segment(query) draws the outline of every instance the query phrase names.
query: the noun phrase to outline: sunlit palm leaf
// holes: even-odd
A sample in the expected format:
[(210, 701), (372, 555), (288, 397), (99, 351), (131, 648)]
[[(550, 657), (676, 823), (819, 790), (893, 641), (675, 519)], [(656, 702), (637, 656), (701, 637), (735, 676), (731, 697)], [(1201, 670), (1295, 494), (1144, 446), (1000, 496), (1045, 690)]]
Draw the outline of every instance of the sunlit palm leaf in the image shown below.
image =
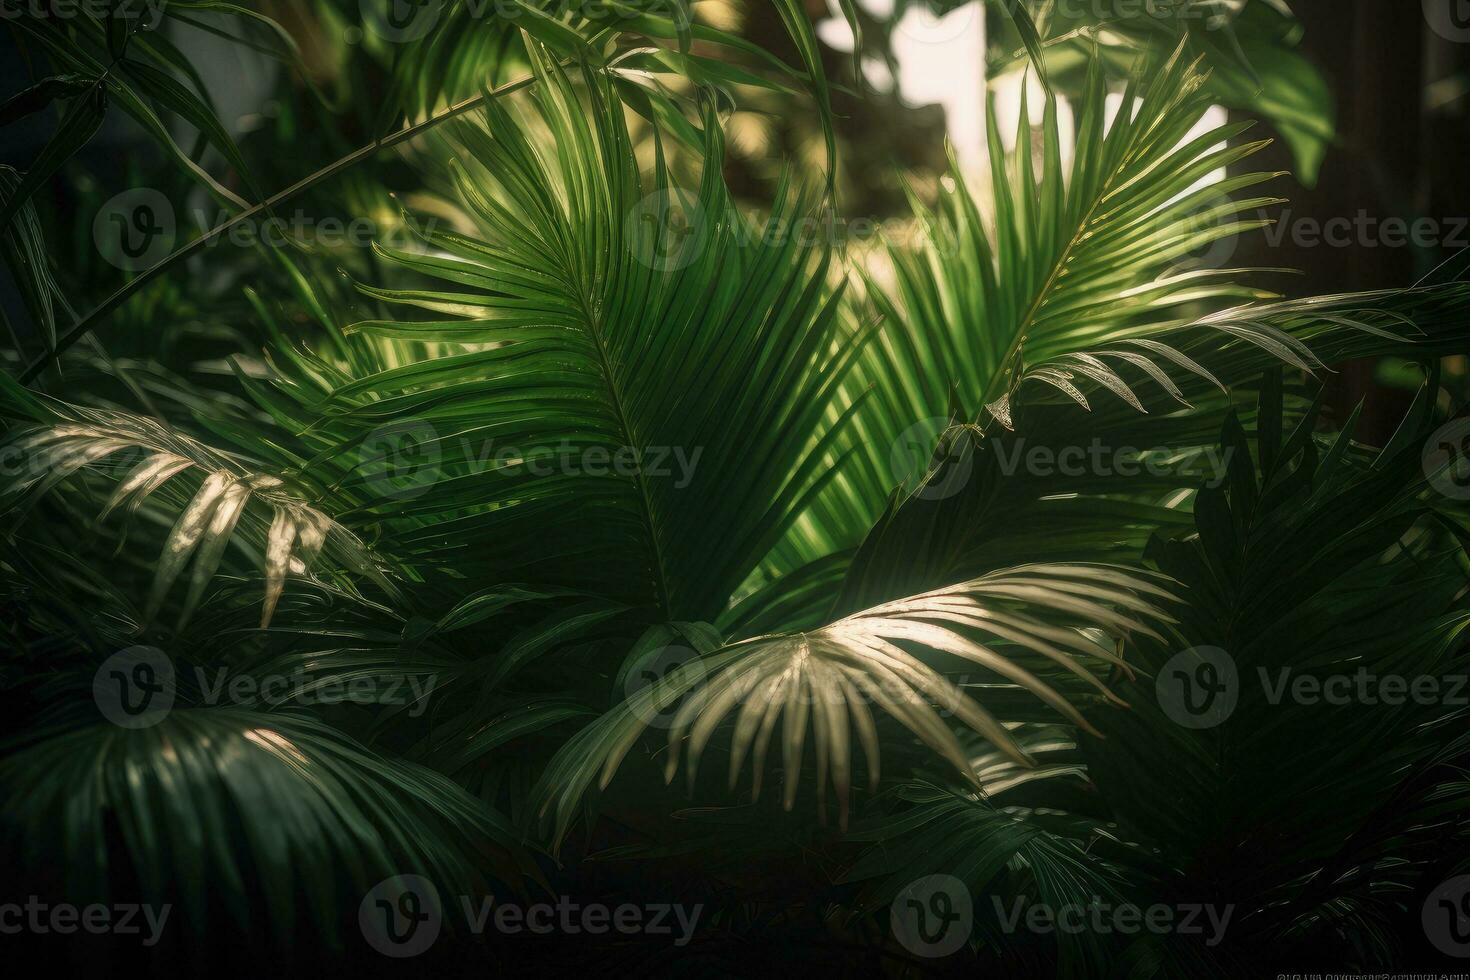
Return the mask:
[[(744, 577), (831, 474), (822, 464), (842, 421), (812, 448), (807, 443), (857, 352), (853, 340), (834, 351), (836, 299), (826, 289), (827, 253), (788, 234), (765, 235), (734, 209), (720, 175), (721, 137), (712, 103), (706, 108), (706, 166), (698, 191), (678, 188), (656, 154), (652, 181), (639, 172), (622, 105), (606, 77), (588, 69), (576, 81), (539, 53), (534, 105), (522, 122), (498, 104), (489, 108), (484, 126), (463, 127), (456, 187), (484, 237), (427, 233), (422, 254), (384, 248), (382, 253), (408, 270), (455, 284), (458, 291), (363, 288), (406, 318), (362, 321), (350, 329), (368, 345), (435, 342), (444, 353), (372, 373), (305, 355), (279, 365), (289, 383), (255, 393), (309, 448), (305, 467), (338, 494), (344, 524), (380, 523), (383, 547), (411, 562), (456, 563), (459, 577), (587, 591), (676, 620), (712, 620)], [(433, 466), (421, 490), (405, 494), (382, 475), (383, 442), (398, 432), (417, 438)], [(781, 192), (770, 226), (783, 229), (814, 206), (809, 194)], [(411, 307), (429, 310), (436, 319), (409, 319)], [(668, 216), (688, 214), (687, 236)], [(595, 456), (602, 468), (593, 473), (577, 463)]]
[[(225, 550), (239, 530), (253, 540), (263, 567), (266, 588), (260, 623), (268, 626), (289, 574), (302, 575), (323, 556), (330, 567), (367, 577), (391, 592), (392, 588), (365, 547), (356, 537), (288, 488), (279, 477), (250, 471), (242, 462), (146, 418), (123, 412), (90, 409), (51, 403), (55, 423), (19, 430), (7, 447), (23, 463), (4, 489), (11, 494), (41, 495), (78, 471), (107, 469), (109, 460), (121, 453), (143, 456), (124, 471), (100, 510), (99, 523), (120, 509), (129, 517), (183, 474), (202, 476), (196, 490), (173, 493), (184, 502), (158, 560), (154, 582), (146, 604), (145, 619), (153, 619), (186, 566), (193, 565), (179, 623), (187, 622), (221, 564)], [(264, 506), (251, 509), (252, 500)]]
[(939, 654), (970, 662), (1027, 691), (1085, 731), (1093, 727), (1061, 694), (1015, 658), (1020, 650), (1080, 678), (1103, 697), (1113, 701), (1104, 684), (1084, 666), (1079, 656), (1127, 669), (1112, 649), (1063, 624), (1082, 622), (1117, 633), (1155, 633), (1149, 623), (1169, 619), (1157, 604), (1171, 597), (1165, 589), (1133, 572), (1098, 566), (1024, 566), (872, 608), (806, 633), (758, 637), (733, 644), (671, 672), (666, 680), (644, 690), (585, 730), (555, 760), (542, 781), (543, 813), (555, 807), (556, 840), (562, 836), (581, 797), (594, 780), (606, 787), (653, 717), (687, 695), (670, 721), (665, 776), (672, 781), (686, 740), (691, 783), (701, 755), (718, 726), (738, 707), (731, 746), (730, 782), (733, 788), (747, 754), (752, 758), (752, 796), (759, 796), (766, 756), (777, 722), (783, 719), (781, 746), (785, 807), (794, 805), (810, 722), (820, 810), (829, 780), (835, 789), (841, 822), (846, 820), (852, 776), (852, 731), (867, 757), (870, 781), (878, 777), (879, 740), (870, 703), (878, 706), (968, 778), (975, 781), (968, 758), (935, 703), (1024, 766), (1032, 763), (998, 720), (931, 665), (927, 658)]

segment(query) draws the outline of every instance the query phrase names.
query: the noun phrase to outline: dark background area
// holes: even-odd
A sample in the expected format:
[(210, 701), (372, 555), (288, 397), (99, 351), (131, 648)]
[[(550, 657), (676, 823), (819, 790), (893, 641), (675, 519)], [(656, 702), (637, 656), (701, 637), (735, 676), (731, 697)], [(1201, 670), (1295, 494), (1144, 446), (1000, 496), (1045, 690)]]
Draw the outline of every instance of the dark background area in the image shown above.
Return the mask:
[[(1301, 48), (1325, 75), (1337, 102), (1338, 144), (1327, 153), (1316, 187), (1289, 186), (1280, 196), (1289, 197), (1292, 219), (1323, 223), (1340, 216), (1354, 218), (1362, 211), (1375, 218), (1433, 219), (1450, 239), (1470, 238), (1462, 224), (1470, 214), (1470, 189), (1466, 183), (1466, 152), (1470, 147), (1470, 43), (1452, 41), (1431, 28), (1420, 3), (1395, 0), (1307, 0), (1292, 5), (1305, 29)], [(1257, 234), (1243, 241), (1237, 257), (1249, 265), (1294, 267), (1304, 274), (1283, 284), (1288, 295), (1307, 295), (1405, 286), (1421, 277), (1453, 253), (1452, 241), (1433, 249), (1365, 245), (1295, 247), (1287, 237), (1274, 249)], [(1409, 401), (1409, 391), (1374, 384), (1374, 365), (1359, 363), (1345, 366), (1333, 381), (1333, 409), (1342, 413), (1366, 398), (1363, 436), (1381, 444)], [(1277, 142), (1257, 160), (1262, 169), (1289, 169), (1292, 163), (1284, 145)], [(1459, 0), (1428, 0), (1461, 17), (1470, 27), (1470, 6)]]

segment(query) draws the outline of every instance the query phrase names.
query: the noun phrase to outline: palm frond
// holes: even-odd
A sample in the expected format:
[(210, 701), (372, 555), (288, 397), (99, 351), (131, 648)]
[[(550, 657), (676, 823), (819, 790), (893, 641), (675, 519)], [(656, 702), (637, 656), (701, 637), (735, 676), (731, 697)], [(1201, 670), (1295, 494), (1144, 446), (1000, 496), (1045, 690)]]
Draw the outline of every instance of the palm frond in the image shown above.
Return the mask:
[[(215, 450), (152, 419), (120, 411), (84, 408), (48, 401), (52, 423), (18, 429), (7, 448), (21, 463), (5, 492), (40, 496), (79, 471), (103, 470), (120, 455), (130, 466), (115, 473), (117, 481), (96, 519), (100, 524), (117, 510), (131, 518), (160, 490), (181, 508), (162, 549), (143, 617), (150, 622), (162, 607), (171, 588), (192, 562), (178, 623), (185, 624), (199, 604), (238, 532), (251, 541), (265, 579), (260, 625), (269, 625), (289, 575), (303, 575), (323, 558), (332, 568), (364, 576), (391, 592), (392, 588), (363, 542), (273, 475), (255, 472), (238, 459)], [(183, 490), (185, 473), (199, 478), (198, 485)]]
[(151, 727), (130, 730), (103, 723), (31, 738), (0, 761), (0, 784), (11, 803), (0, 820), (0, 848), (13, 875), (53, 901), (168, 904), (174, 917), (165, 945), (202, 955), (201, 935), (220, 943), (221, 955), (254, 942), (285, 950), (304, 923), (323, 942), (340, 951), (345, 941), (343, 908), (355, 908), (370, 888), (388, 876), (421, 873), (447, 893), (486, 889), (490, 880), (471, 870), (487, 860), (507, 879), (519, 878), (519, 850), (507, 825), (440, 774), (374, 754), (321, 722), (299, 715), (230, 708), (175, 710)]
[[(1150, 551), (1159, 567), (1186, 586), (1193, 600), (1168, 644), (1140, 640), (1139, 685), (1135, 711), (1100, 722), (1109, 739), (1084, 742), (1091, 779), (1125, 825), (1138, 826), (1145, 797), (1150, 841), (1166, 864), (1187, 869), (1194, 900), (1235, 900), (1257, 935), (1296, 935), (1299, 941), (1343, 942), (1354, 929), (1355, 910), (1400, 903), (1424, 883), (1440, 880), (1445, 849), (1464, 848), (1464, 821), (1447, 815), (1464, 802), (1464, 781), (1452, 760), (1463, 756), (1465, 708), (1433, 699), (1380, 697), (1387, 686), (1346, 698), (1299, 696), (1280, 683), (1334, 677), (1403, 678), (1436, 685), (1461, 672), (1463, 639), (1470, 624), (1457, 546), (1436, 535), (1423, 488), (1422, 444), (1438, 422), (1427, 385), (1394, 440), (1381, 452), (1353, 445), (1354, 420), (1328, 439), (1314, 435), (1316, 407), (1292, 427), (1284, 426), (1278, 383), (1267, 381), (1252, 431), (1227, 418), (1221, 443), (1235, 447), (1227, 483), (1199, 491), (1192, 532), (1159, 540)], [(1182, 701), (1201, 647), (1211, 647), (1228, 672), (1229, 708), (1192, 725)], [(1373, 744), (1373, 753), (1343, 749)]]
[[(1245, 160), (1265, 143), (1231, 144), (1248, 126), (1234, 123), (1185, 140), (1208, 108), (1203, 73), (1182, 46), (1156, 71), (1136, 71), (1112, 119), (1102, 68), (1094, 59), (1079, 107), (1075, 154), (1065, 167), (1056, 97), (1048, 94), (1038, 148), (1023, 104), (1014, 152), (1003, 149), (993, 103), (988, 114), (990, 172), (980, 193), (973, 192), (956, 164), (947, 178), (936, 211), (912, 199), (924, 238), (918, 247), (891, 246), (892, 282), (865, 275), (867, 295), (881, 323), (846, 388), (849, 401), (874, 388), (851, 426), (859, 458), (813, 506), (813, 527), (802, 527), (785, 542), (777, 561), (787, 568), (815, 559), (829, 540), (851, 546), (877, 515), (880, 503), (907, 473), (896, 472), (890, 451), (909, 429), (929, 419), (1011, 421), (1011, 395), (1028, 366), (1189, 323), (1197, 306), (1217, 307), (1274, 295), (1240, 283), (1242, 269), (1190, 268), (1190, 256), (1216, 239), (1258, 227), (1264, 222), (1239, 216), (1273, 199), (1227, 197), (1279, 175), (1242, 173), (1218, 185), (1194, 186), (1214, 171)], [(1076, 368), (1125, 391), (1106, 368), (1085, 364)]]
[(873, 783), (879, 774), (879, 738), (869, 703), (875, 704), (973, 782), (975, 778), (966, 755), (935, 703), (1024, 766), (1032, 763), (997, 719), (927, 661), (929, 656), (944, 655), (972, 663), (1038, 698), (1084, 731), (1093, 727), (1056, 689), (1017, 659), (1020, 651), (1080, 678), (1105, 700), (1116, 700), (1078, 656), (1128, 669), (1112, 649), (1070, 627), (1076, 621), (1115, 632), (1155, 634), (1149, 623), (1169, 620), (1157, 604), (1172, 597), (1161, 585), (1123, 569), (1083, 566), (1023, 566), (871, 608), (806, 633), (758, 637), (727, 646), (670, 672), (665, 680), (640, 692), (570, 741), (541, 780), (542, 813), (555, 806), (556, 840), (562, 838), (576, 805), (595, 779), (604, 789), (654, 717), (685, 697), (669, 724), (665, 779), (673, 780), (685, 741), (691, 786), (700, 758), (719, 724), (739, 707), (731, 743), (730, 784), (733, 789), (747, 755), (752, 758), (752, 797), (759, 797), (767, 753), (776, 723), (784, 717), (781, 744), (785, 808), (792, 808), (797, 794), (808, 725), (812, 733), (819, 810), (824, 811), (827, 782), (835, 788), (840, 821), (846, 822), (852, 778), (852, 731), (856, 731)]
[[(1121, 331), (1106, 347), (1075, 352), (1031, 363), (1017, 381), (1013, 396), (1028, 382), (1043, 382), (1091, 412), (1087, 390), (1107, 391), (1139, 412), (1146, 408), (1119, 369), (1124, 365), (1138, 370), (1172, 399), (1175, 407), (1193, 408), (1185, 392), (1201, 390), (1202, 382), (1223, 391), (1263, 371), (1283, 364), (1315, 379), (1330, 371), (1328, 364), (1348, 357), (1382, 355), (1393, 350), (1417, 350), (1422, 356), (1441, 355), (1457, 349), (1465, 342), (1464, 311), (1470, 307), (1470, 290), (1460, 281), (1405, 289), (1328, 295), (1226, 308), (1183, 325), (1141, 336)], [(1014, 426), (1007, 400), (1003, 425)], [(1200, 364), (1207, 359), (1214, 371)]]
[[(281, 384), (254, 393), (305, 445), (305, 466), (343, 502), (338, 519), (381, 529), (381, 547), (420, 567), (455, 562), (461, 578), (581, 590), (674, 620), (709, 621), (831, 473), (821, 464), (842, 423), (811, 448), (805, 436), (829, 406), (857, 348), (849, 341), (834, 351), (836, 298), (825, 287), (830, 255), (789, 235), (764, 235), (733, 207), (720, 174), (721, 137), (712, 102), (705, 113), (706, 161), (697, 193), (679, 189), (656, 151), (652, 181), (640, 174), (621, 101), (605, 76), (586, 68), (577, 81), (539, 53), (534, 103), (520, 120), (496, 103), (482, 125), (463, 126), (454, 183), (484, 235), (426, 234), (423, 251), (381, 250), (407, 271), (462, 286), (458, 291), (362, 288), (406, 317), (355, 323), (354, 336), (369, 344), (444, 344), (443, 354), (367, 374), (310, 354), (279, 365)], [(419, 442), (434, 492), (411, 493), (379, 477), (397, 434)], [(782, 193), (770, 225), (782, 229), (814, 206), (808, 193)], [(667, 216), (681, 208), (694, 223), (687, 239)], [(410, 308), (429, 310), (433, 320), (408, 319)]]

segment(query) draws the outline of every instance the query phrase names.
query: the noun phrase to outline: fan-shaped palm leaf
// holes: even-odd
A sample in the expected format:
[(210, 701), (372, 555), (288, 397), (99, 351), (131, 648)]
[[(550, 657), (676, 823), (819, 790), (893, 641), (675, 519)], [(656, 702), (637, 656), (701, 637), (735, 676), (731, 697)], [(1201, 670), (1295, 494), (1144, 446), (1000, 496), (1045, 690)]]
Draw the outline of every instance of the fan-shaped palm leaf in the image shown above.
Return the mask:
[[(368, 577), (391, 592), (391, 587), (364, 546), (355, 536), (286, 487), (279, 477), (250, 471), (242, 462), (152, 420), (125, 412), (90, 409), (49, 402), (45, 405), (54, 422), (19, 430), (6, 448), (22, 463), (6, 491), (41, 495), (79, 470), (101, 467), (120, 452), (141, 450), (144, 455), (120, 476), (97, 518), (102, 522), (120, 507), (126, 515), (135, 514), (148, 500), (187, 472), (204, 474), (196, 489), (173, 494), (185, 502), (164, 545), (144, 615), (150, 621), (160, 609), (170, 589), (192, 558), (193, 566), (179, 624), (187, 622), (224, 558), (226, 548), (243, 523), (262, 558), (266, 588), (260, 624), (269, 625), (289, 573), (300, 575), (323, 554), (336, 568)], [(270, 519), (248, 507), (253, 499), (269, 508)]]
[(1079, 655), (1127, 669), (1112, 649), (1063, 624), (1081, 622), (1121, 633), (1154, 633), (1148, 622), (1169, 619), (1156, 603), (1171, 596), (1155, 582), (1120, 569), (1090, 566), (1022, 566), (875, 607), (806, 633), (758, 637), (732, 644), (681, 667), (608, 714), (567, 745), (542, 780), (543, 813), (554, 806), (559, 840), (579, 799), (595, 778), (605, 788), (652, 719), (686, 694), (670, 723), (665, 778), (673, 779), (686, 738), (691, 783), (703, 751), (719, 724), (739, 707), (731, 745), (730, 781), (733, 788), (747, 754), (752, 755), (752, 796), (759, 796), (766, 754), (776, 723), (783, 717), (784, 804), (789, 810), (797, 794), (808, 722), (812, 732), (820, 809), (829, 777), (835, 789), (841, 822), (846, 820), (852, 769), (851, 733), (854, 729), (867, 758), (870, 780), (877, 781), (880, 743), (869, 703), (874, 703), (973, 781), (975, 777), (963, 749), (933, 704), (937, 703), (1023, 766), (1032, 764), (1000, 722), (927, 662), (936, 653), (972, 663), (1027, 691), (1083, 729), (1092, 727), (1062, 695), (1015, 658), (1020, 650), (1080, 678), (1111, 701), (1106, 686), (1077, 659)]
[[(663, 620), (708, 620), (721, 610), (735, 588), (831, 474), (820, 464), (842, 424), (809, 448), (806, 433), (820, 420), (856, 350), (850, 342), (834, 353), (835, 300), (826, 289), (827, 253), (786, 234), (765, 235), (734, 209), (721, 178), (719, 127), (711, 105), (706, 114), (707, 159), (697, 194), (676, 187), (657, 155), (652, 182), (639, 173), (621, 103), (604, 75), (585, 69), (579, 84), (539, 53), (534, 106), (523, 123), (498, 104), (489, 107), (484, 125), (462, 128), (458, 193), (485, 236), (427, 234), (424, 254), (382, 250), (408, 270), (465, 287), (458, 291), (363, 288), (396, 308), (427, 308), (437, 319), (369, 320), (351, 328), (372, 343), (448, 342), (451, 352), (360, 377), (309, 357), (279, 367), (290, 383), (256, 393), (308, 448), (307, 468), (339, 494), (338, 520), (382, 524), (382, 546), (411, 562), (454, 563), (464, 579), (584, 590), (654, 612)], [(399, 432), (417, 440), (431, 464), (432, 492), (407, 493), (378, 477), (379, 445)], [(809, 211), (811, 198), (797, 193), (778, 200), (770, 227), (780, 229)], [(688, 214), (687, 236), (668, 216)]]

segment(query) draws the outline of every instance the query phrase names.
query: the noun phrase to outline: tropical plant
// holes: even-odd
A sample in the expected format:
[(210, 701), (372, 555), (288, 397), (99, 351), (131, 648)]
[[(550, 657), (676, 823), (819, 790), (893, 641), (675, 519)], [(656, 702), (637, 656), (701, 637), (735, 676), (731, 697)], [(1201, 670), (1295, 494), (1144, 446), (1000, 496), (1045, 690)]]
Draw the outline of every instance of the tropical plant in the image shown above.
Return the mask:
[[(220, 304), (163, 280), (191, 269), (164, 257), (83, 318), (74, 316), (33, 195), (94, 129), (104, 96), (139, 114), (157, 102), (195, 122), (202, 151), (171, 156), (235, 212), (184, 243), (182, 258), (290, 198), (249, 192), (245, 153), (168, 74), (189, 64), (170, 44), (109, 23), (22, 25), (73, 77), (34, 96), (73, 100), (36, 167), (3, 177), (5, 252), (36, 330), (15, 338), (0, 393), (5, 422), (5, 744), (0, 849), (20, 891), (61, 901), (170, 903), (178, 924), (155, 950), (110, 940), (82, 953), (217, 971), (256, 962), (312, 971), (371, 956), (357, 917), (379, 882), (416, 874), (444, 896), (607, 895), (603, 866), (632, 862), (611, 893), (690, 896), (716, 907), (695, 955), (748, 965), (798, 924), (866, 956), (909, 957), (882, 928), (917, 876), (952, 875), (978, 908), (964, 961), (1027, 973), (1237, 976), (1305, 957), (1348, 970), (1388, 964), (1428, 890), (1466, 867), (1464, 710), (1433, 704), (1309, 706), (1242, 684), (1234, 713), (1210, 728), (1181, 724), (1168, 685), (1218, 648), (1242, 678), (1281, 671), (1323, 679), (1358, 669), (1445, 681), (1461, 668), (1470, 522), (1444, 486), (1460, 457), (1426, 468), (1448, 414), (1436, 364), (1470, 342), (1470, 288), (1454, 263), (1406, 290), (1286, 299), (1256, 283), (1268, 271), (1212, 267), (1210, 245), (1256, 229), (1277, 198), (1241, 194), (1282, 175), (1250, 172), (1246, 122), (1196, 131), (1213, 100), (1211, 51), (1184, 38), (1129, 63), (1126, 89), (1108, 98), (1118, 51), (1086, 50), (1071, 133), (1049, 88), (1038, 128), (1024, 105), (1009, 153), (991, 108), (988, 174), (951, 173), (934, 202), (910, 195), (923, 240), (843, 255), (809, 230), (834, 218), (833, 173), (787, 172), (762, 208), (743, 207), (726, 186), (723, 115), (740, 85), (801, 89), (826, 113), (829, 87), (804, 12), (778, 3), (803, 68), (685, 17), (621, 9), (616, 30), (578, 11), (516, 3), (522, 18), (454, 44), (471, 13), (461, 6), (402, 51), (353, 63), (390, 81), (372, 143), (307, 179), (379, 210), (389, 186), (352, 169), (388, 142), (404, 148), (414, 193), (368, 256), (260, 243)], [(1393, 355), (1421, 365), (1421, 392), (1391, 444), (1373, 450), (1323, 409), (1321, 378), (1346, 359)], [(1232, 909), (1222, 935), (1033, 934), (989, 913), (1030, 901), (1058, 908), (1100, 901)], [(425, 962), (444, 969), (515, 955), (459, 934)], [(1104, 447), (1112, 464), (1049, 473), (1025, 460)], [(1023, 45), (1044, 62), (1049, 23), (1007, 3)], [(642, 967), (667, 966), (668, 949), (640, 945), (619, 954)], [(233, 190), (202, 166), (209, 159), (243, 182)], [(244, 7), (171, 4), (250, 19)]]

